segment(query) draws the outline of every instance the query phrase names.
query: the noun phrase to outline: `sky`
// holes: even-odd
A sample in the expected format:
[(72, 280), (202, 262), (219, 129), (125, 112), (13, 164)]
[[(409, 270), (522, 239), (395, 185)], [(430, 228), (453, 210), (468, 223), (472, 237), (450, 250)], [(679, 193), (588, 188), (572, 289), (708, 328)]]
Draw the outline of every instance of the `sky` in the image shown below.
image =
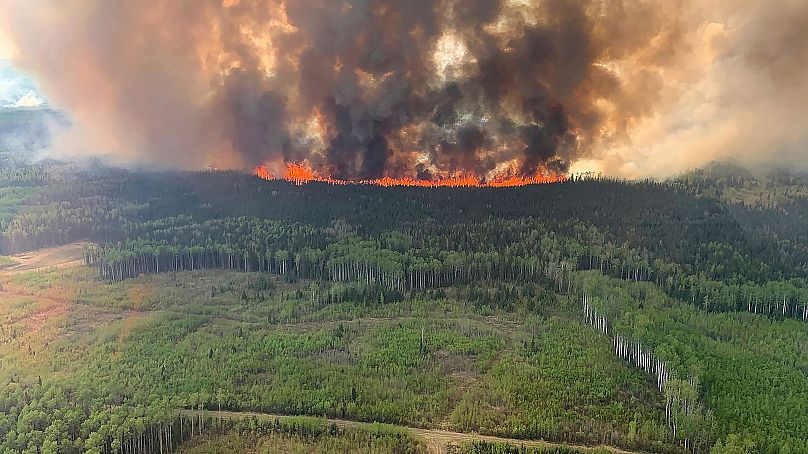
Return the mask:
[(74, 121), (75, 134), (65, 134), (55, 146), (60, 153), (116, 155), (121, 163), (171, 168), (276, 166), (286, 162), (304, 162), (323, 173), (348, 178), (373, 178), (385, 175), (431, 178), (466, 172), (487, 176), (511, 173), (594, 171), (623, 178), (666, 177), (719, 160), (733, 160), (752, 167), (808, 167), (808, 0), (609, 0), (340, 0), (132, 0), (122, 3), (99, 0), (0, 0), (0, 106), (33, 106), (46, 102), (67, 112)]
[(11, 61), (0, 59), (0, 107), (15, 107), (26, 108), (37, 107), (43, 105), (45, 101), (38, 89), (34, 80), (32, 77), (14, 68)]
[(6, 35), (0, 29), (0, 107), (35, 107), (41, 105), (45, 102), (33, 78), (27, 74), (14, 67), (12, 61), (16, 54), (15, 48)]

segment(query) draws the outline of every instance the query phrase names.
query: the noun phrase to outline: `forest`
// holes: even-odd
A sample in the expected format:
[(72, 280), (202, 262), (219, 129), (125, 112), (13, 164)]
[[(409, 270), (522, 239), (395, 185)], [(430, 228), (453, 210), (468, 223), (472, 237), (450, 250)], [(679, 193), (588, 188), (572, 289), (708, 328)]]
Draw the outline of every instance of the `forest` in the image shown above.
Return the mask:
[[(628, 451), (670, 453), (808, 453), (808, 175), (786, 171), (757, 175), (732, 164), (718, 164), (665, 181), (626, 181), (585, 175), (554, 184), (507, 188), (421, 188), (268, 181), (235, 171), (149, 172), (49, 161), (30, 162), (2, 153), (0, 169), (0, 452), (63, 453), (222, 452), (431, 452), (429, 431), (500, 436), (505, 442), (463, 441), (453, 447), (459, 453), (556, 453)], [(71, 266), (13, 271), (26, 254), (79, 242), (81, 253)]]

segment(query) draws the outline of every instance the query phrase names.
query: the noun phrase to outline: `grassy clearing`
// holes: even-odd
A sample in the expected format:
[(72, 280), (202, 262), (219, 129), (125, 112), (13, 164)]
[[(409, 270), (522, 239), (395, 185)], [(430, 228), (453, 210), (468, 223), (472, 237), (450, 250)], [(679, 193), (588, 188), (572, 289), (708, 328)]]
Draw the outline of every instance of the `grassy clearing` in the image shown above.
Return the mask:
[(60, 321), (48, 321), (52, 327), (47, 343), (34, 348), (36, 354), (16, 359), (16, 373), (35, 381), (39, 375), (57, 377), (62, 384), (88, 383), (146, 403), (158, 396), (168, 396), (173, 406), (326, 416), (361, 421), (380, 421), (418, 427), (466, 430), (517, 437), (554, 437), (570, 432), (574, 441), (589, 443), (619, 443), (627, 437), (629, 424), (654, 425), (662, 418), (660, 399), (647, 379), (610, 356), (609, 344), (581, 325), (574, 309), (557, 300), (532, 305), (541, 309), (533, 313), (520, 301), (513, 312), (482, 307), (457, 298), (464, 292), (428, 292), (397, 300), (382, 301), (371, 290), (302, 282), (286, 283), (278, 278), (260, 274), (211, 271), (153, 275), (114, 283), (100, 281), (93, 269), (78, 267), (24, 273), (1, 278), (8, 289), (28, 289), (32, 299), (59, 296), (71, 307)]

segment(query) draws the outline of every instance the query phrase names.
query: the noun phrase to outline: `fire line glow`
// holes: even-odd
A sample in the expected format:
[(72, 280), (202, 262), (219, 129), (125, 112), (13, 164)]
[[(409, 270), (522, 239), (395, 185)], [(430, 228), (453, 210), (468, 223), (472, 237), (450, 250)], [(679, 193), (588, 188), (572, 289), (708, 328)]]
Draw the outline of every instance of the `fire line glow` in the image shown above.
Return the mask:
[(322, 182), (335, 185), (346, 185), (350, 184), (365, 185), (374, 185), (386, 187), (400, 186), (423, 187), (515, 187), (539, 184), (546, 184), (562, 182), (568, 178), (564, 175), (552, 172), (525, 177), (513, 175), (504, 175), (488, 180), (484, 180), (473, 175), (469, 174), (429, 180), (422, 180), (410, 178), (395, 178), (387, 176), (376, 179), (350, 180), (338, 179), (320, 175), (308, 166), (301, 163), (287, 163), (283, 175), (279, 177), (274, 176), (265, 165), (258, 166), (255, 171), (257, 177), (267, 180), (285, 180), (298, 185), (302, 185), (311, 182)]

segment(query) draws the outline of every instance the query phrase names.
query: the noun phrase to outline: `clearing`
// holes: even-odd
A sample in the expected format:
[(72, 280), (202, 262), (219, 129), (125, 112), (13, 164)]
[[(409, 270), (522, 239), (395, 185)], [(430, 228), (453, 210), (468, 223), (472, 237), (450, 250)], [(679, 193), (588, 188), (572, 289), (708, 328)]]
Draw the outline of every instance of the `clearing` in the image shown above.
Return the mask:
[(8, 268), (0, 269), (0, 274), (15, 274), (23, 272), (34, 271), (55, 267), (65, 267), (81, 265), (83, 262), (83, 249), (87, 242), (77, 242), (66, 245), (57, 247), (47, 248), (15, 255), (11, 257), (17, 264)]
[[(0, 269), (0, 275), (12, 275), (27, 272), (37, 271), (54, 267), (58, 268), (83, 265), (83, 249), (87, 242), (76, 242), (67, 245), (37, 250), (16, 255), (11, 257), (16, 264), (10, 267)], [(25, 315), (22, 319), (27, 320), (29, 333), (36, 333), (43, 327), (47, 320), (63, 316), (69, 311), (69, 299), (65, 294), (57, 295), (45, 293), (41, 294), (25, 291), (21, 291), (11, 286), (4, 286), (0, 282), (0, 301), (9, 301), (14, 298), (23, 297), (35, 298), (43, 306), (31, 313)]]

